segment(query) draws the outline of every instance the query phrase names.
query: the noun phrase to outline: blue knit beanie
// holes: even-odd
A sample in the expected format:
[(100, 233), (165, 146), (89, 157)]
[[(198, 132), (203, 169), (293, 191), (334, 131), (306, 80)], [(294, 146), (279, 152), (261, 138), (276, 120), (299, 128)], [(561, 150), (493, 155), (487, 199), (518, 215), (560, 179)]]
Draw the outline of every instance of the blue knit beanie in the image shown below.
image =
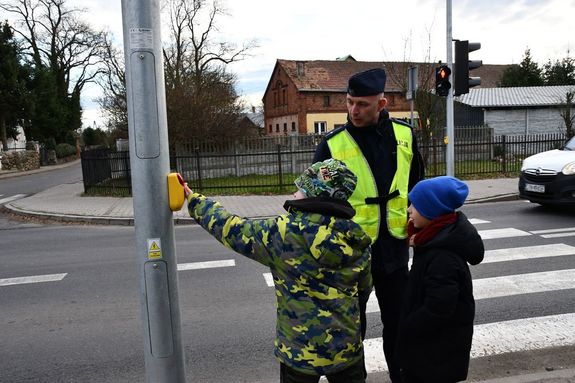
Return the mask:
[(409, 193), (408, 196), (411, 203), (420, 214), (427, 219), (431, 220), (439, 216), (451, 213), (462, 206), (468, 195), (469, 190), (467, 185), (458, 179), (450, 176), (441, 176), (418, 182)]

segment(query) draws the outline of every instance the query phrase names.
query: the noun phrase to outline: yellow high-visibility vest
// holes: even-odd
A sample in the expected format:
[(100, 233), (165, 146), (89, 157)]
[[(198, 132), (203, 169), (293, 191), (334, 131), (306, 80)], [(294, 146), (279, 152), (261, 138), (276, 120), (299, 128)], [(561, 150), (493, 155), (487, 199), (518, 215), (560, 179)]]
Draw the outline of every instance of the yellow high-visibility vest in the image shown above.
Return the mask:
[(343, 161), (356, 175), (358, 179), (356, 189), (349, 199), (350, 204), (354, 207), (356, 213), (353, 220), (360, 225), (371, 238), (374, 243), (378, 236), (381, 217), (381, 204), (385, 202), (387, 226), (390, 234), (394, 237), (400, 239), (406, 239), (408, 190), (410, 167), (413, 155), (412, 142), (412, 133), (410, 128), (397, 122), (392, 122), (394, 132), (397, 145), (397, 168), (387, 196), (379, 196), (375, 179), (367, 161), (356, 142), (346, 129), (328, 138), (327, 141), (332, 157)]

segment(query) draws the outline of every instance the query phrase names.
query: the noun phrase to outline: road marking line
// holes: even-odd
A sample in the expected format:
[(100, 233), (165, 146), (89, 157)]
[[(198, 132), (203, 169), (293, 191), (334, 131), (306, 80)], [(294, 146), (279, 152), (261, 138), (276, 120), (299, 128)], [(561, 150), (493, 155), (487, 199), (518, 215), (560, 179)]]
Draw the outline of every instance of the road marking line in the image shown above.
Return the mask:
[[(490, 278), (476, 279), (473, 282), (473, 286), (474, 296), (476, 300), (486, 299), (499, 297), (559, 290), (571, 289), (575, 289), (575, 269), (514, 275)], [(374, 290), (370, 295), (366, 309), (366, 313), (375, 313), (380, 311)]]
[[(532, 350), (570, 345), (575, 344), (575, 332), (572, 325), (575, 321), (575, 313), (564, 314), (506, 321), (479, 325), (475, 325), (471, 354), (472, 358), (491, 356), (506, 353)], [(382, 338), (371, 338), (364, 341), (366, 368), (368, 373), (387, 371), (387, 367), (383, 353), (383, 347)]]
[(532, 235), (531, 233), (516, 229), (512, 228), (504, 228), (500, 229), (495, 229), (478, 231), (482, 239), (488, 239), (505, 238), (523, 236), (528, 236)]
[(543, 230), (529, 231), (533, 234), (544, 234), (561, 232), (570, 231), (575, 231), (575, 227), (568, 227), (570, 228), (566, 228), (550, 229)]
[(542, 258), (569, 255), (575, 254), (575, 247), (560, 243), (562, 244), (556, 244), (533, 246), (512, 248), (492, 250), (485, 251), (485, 257), (481, 264), (488, 263), (519, 260), (527, 259)]
[(183, 263), (177, 265), (177, 271), (191, 270), (204, 269), (210, 268), (229, 267), (235, 266), (235, 260), (221, 260), (219, 261), (207, 261), (203, 262)]
[(12, 196), (1, 199), (0, 200), (0, 204), (8, 203), (9, 202), (22, 198), (26, 196), (26, 194), (15, 194), (17, 195), (12, 195)]
[(575, 289), (575, 269), (563, 270), (525, 274), (512, 275), (499, 277), (479, 279), (473, 281), (474, 296), (476, 300), (507, 296), (570, 289)]
[(491, 221), (482, 220), (480, 219), (472, 218), (468, 220), (470, 221), (470, 223), (474, 225), (487, 223), (491, 223)]
[(274, 286), (273, 277), (271, 273), (263, 273), (263, 276), (265, 280), (268, 287), (272, 287)]
[(47, 282), (58, 281), (62, 280), (68, 273), (63, 273), (61, 274), (55, 274), (32, 276), (20, 277), (0, 279), (0, 286), (4, 286), (24, 284), (37, 283)]
[(486, 324), (475, 326), (473, 344), (471, 354), (473, 358), (512, 352), (524, 351), (569, 345), (575, 344), (575, 331), (573, 331), (573, 324), (575, 320), (575, 312), (549, 316), (520, 319)]
[(569, 233), (564, 233), (550, 234), (542, 235), (540, 236), (547, 239), (549, 238), (553, 238), (568, 237), (575, 236), (575, 232), (571, 232)]

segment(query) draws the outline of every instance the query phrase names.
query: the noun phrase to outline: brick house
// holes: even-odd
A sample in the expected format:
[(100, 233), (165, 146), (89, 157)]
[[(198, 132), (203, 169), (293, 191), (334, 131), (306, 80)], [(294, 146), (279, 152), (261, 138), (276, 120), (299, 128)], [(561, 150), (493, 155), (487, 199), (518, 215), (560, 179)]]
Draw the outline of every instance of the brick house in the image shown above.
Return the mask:
[[(324, 60), (302, 61), (277, 59), (263, 97), (265, 133), (269, 135), (293, 135), (326, 132), (345, 124), (347, 118), (346, 99), (347, 82), (350, 76), (358, 72), (378, 67), (385, 68), (388, 76), (385, 93), (388, 103), (387, 109), (392, 117), (405, 118), (410, 116), (410, 102), (405, 98), (407, 68), (410, 63), (390, 62), (368, 62), (356, 61), (352, 56), (332, 61)], [(477, 76), (482, 76), (482, 86), (495, 86), (503, 71), (508, 66), (502, 65), (485, 65), (472, 72)], [(429, 89), (434, 87), (434, 69), (437, 64), (431, 63), (415, 63), (419, 68), (419, 87)]]

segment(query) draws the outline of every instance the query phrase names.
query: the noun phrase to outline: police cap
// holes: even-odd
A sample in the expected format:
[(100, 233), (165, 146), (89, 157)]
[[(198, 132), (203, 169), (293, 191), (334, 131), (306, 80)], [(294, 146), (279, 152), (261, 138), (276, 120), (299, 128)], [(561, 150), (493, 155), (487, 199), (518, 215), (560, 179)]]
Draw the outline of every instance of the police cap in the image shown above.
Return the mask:
[(359, 97), (376, 95), (384, 92), (386, 77), (385, 69), (379, 68), (376, 68), (357, 73), (349, 78), (347, 93), (353, 97)]

